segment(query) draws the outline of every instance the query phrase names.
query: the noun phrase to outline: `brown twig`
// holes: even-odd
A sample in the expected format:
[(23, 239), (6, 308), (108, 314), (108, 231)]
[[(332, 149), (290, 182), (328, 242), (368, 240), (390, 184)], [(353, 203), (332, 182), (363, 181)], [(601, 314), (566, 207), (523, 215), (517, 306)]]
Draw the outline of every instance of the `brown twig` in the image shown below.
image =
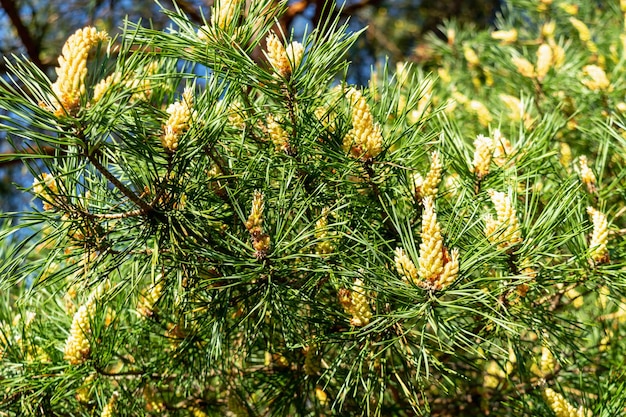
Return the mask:
[(173, 379), (172, 377), (168, 377), (163, 375), (154, 373), (150, 374), (143, 370), (131, 370), (120, 372), (111, 372), (106, 370), (99, 366), (94, 364), (93, 368), (98, 374), (115, 379), (132, 378), (143, 378), (147, 377), (154, 380)]
[(195, 7), (191, 4), (184, 0), (169, 0), (172, 5), (177, 6), (182, 11), (194, 22), (200, 24), (204, 23), (204, 20), (201, 13), (200, 14), (200, 9)]
[(93, 213), (86, 211), (81, 211), (80, 214), (86, 217), (97, 219), (109, 219), (107, 220), (116, 219), (120, 219), (139, 216), (143, 215), (147, 213), (144, 209), (138, 209), (134, 210), (120, 213), (110, 213), (106, 214), (98, 213)]
[(106, 178), (121, 192), (143, 210), (144, 214), (152, 211), (153, 207), (149, 204), (144, 201), (137, 195), (129, 189), (120, 181), (105, 167), (95, 158), (93, 154), (89, 152), (85, 152), (85, 155), (87, 158), (102, 175)]
[(32, 159), (36, 159), (40, 156), (53, 156), (55, 153), (55, 148), (49, 146), (45, 146), (38, 149), (31, 149), (33, 148), (18, 150), (19, 151), (4, 153), (0, 154), (0, 167), (4, 167), (20, 163), (24, 160), (16, 155), (27, 154), (33, 155)]

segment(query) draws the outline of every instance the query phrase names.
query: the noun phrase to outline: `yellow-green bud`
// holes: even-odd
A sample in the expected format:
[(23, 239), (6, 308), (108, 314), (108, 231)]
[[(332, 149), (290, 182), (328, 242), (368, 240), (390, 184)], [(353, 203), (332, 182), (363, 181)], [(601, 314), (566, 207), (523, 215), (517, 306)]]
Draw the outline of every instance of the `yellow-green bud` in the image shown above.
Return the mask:
[(489, 168), (495, 148), (495, 144), (492, 139), (481, 134), (479, 134), (474, 142), (474, 147), (475, 147), (473, 163), (470, 171), (473, 172), (479, 180), (485, 177), (489, 172)]
[(556, 392), (550, 388), (544, 388), (543, 392), (543, 396), (546, 403), (550, 407), (557, 417), (586, 417), (587, 413), (582, 406), (578, 409), (574, 408), (561, 394)]
[(55, 206), (54, 204), (58, 202), (59, 196), (59, 188), (55, 178), (52, 174), (43, 173), (41, 178), (35, 178), (33, 185), (33, 191), (35, 195), (42, 199), (43, 206), (44, 210), (52, 210)]
[(238, 7), (239, 0), (216, 0), (211, 8), (211, 24), (215, 27), (217, 27), (225, 31), (233, 21)]
[(582, 68), (583, 76), (580, 81), (588, 88), (593, 91), (607, 91), (611, 90), (611, 84), (607, 76), (605, 71), (600, 67), (596, 65), (587, 65)]
[(587, 212), (592, 219), (593, 229), (589, 245), (591, 251), (590, 255), (592, 260), (597, 264), (609, 262), (609, 255), (607, 247), (608, 239), (608, 222), (605, 214), (592, 207), (587, 207)]
[[(458, 250), (454, 249), (450, 252), (443, 246), (443, 239), (441, 235), (441, 228), (438, 222), (432, 197), (427, 197), (423, 199), (424, 208), (422, 214), (422, 228), (421, 235), (422, 241), (420, 245), (417, 273), (419, 279), (418, 284), (426, 289), (435, 291), (444, 289), (456, 280), (459, 270), (459, 261)], [(410, 270), (405, 269), (405, 271), (410, 272)], [(397, 255), (401, 255), (398, 251)]]
[(293, 72), (294, 69), (298, 67), (302, 59), (304, 52), (304, 47), (298, 42), (291, 42), (286, 48), (274, 32), (270, 33), (266, 39), (267, 49), (265, 53), (267, 58), (275, 73), (285, 78), (289, 78)]
[(74, 114), (80, 103), (80, 99), (86, 92), (85, 80), (87, 73), (87, 61), (89, 52), (98, 42), (107, 40), (109, 38), (107, 33), (98, 31), (93, 27), (86, 27), (78, 30), (69, 37), (63, 47), (62, 54), (58, 60), (60, 67), (56, 68), (57, 78), (56, 82), (50, 86), (56, 97), (55, 110), (55, 115)]
[(369, 305), (369, 300), (363, 287), (363, 283), (361, 279), (356, 279), (350, 290), (346, 289), (340, 289), (339, 294), (339, 300), (346, 312), (351, 315), (350, 324), (357, 327), (361, 327), (369, 324), (370, 320), (373, 316)]
[(588, 26), (583, 22), (576, 18), (570, 16), (569, 20), (572, 25), (577, 31), (579, 35), (580, 40), (584, 43), (588, 43), (591, 39), (591, 35)]
[(518, 37), (518, 31), (515, 29), (508, 30), (498, 30), (491, 33), (491, 37), (496, 40), (500, 40), (505, 45), (513, 43), (517, 41)]
[(90, 297), (87, 302), (80, 307), (74, 315), (70, 330), (70, 334), (65, 344), (64, 351), (64, 359), (73, 365), (81, 364), (89, 357), (91, 350), (90, 343), (88, 337), (91, 333), (91, 327), (90, 323), (91, 317), (95, 311), (95, 297)]
[(107, 404), (104, 406), (101, 412), (100, 417), (113, 417), (115, 411), (118, 394), (117, 392), (114, 392)]
[(289, 137), (288, 133), (284, 130), (280, 123), (278, 123), (272, 115), (268, 115), (267, 120), (267, 132), (271, 141), (275, 146), (275, 150), (278, 152), (284, 152), (289, 153), (290, 150)]
[(537, 62), (535, 70), (536, 76), (539, 82), (543, 80), (554, 63), (553, 60), (553, 50), (551, 46), (544, 43), (538, 48), (537, 53)]
[(471, 100), (467, 105), (468, 110), (473, 113), (477, 115), (478, 121), (482, 126), (488, 126), (493, 119), (491, 114), (485, 105), (481, 102), (477, 100)]
[(485, 220), (486, 224), (485, 233), (489, 240), (493, 243), (497, 243), (499, 248), (505, 249), (514, 245), (522, 241), (521, 229), (520, 230), (516, 211), (509, 196), (503, 192), (498, 192), (490, 189), (488, 192), (496, 210), (497, 218), (495, 219), (488, 215)]
[(525, 58), (520, 56), (512, 57), (512, 61), (516, 68), (519, 73), (523, 76), (529, 78), (534, 78), (536, 74), (535, 69), (532, 63)]
[(412, 283), (418, 286), (419, 279), (416, 267), (412, 260), (408, 257), (403, 248), (395, 248), (395, 255), (394, 259), (397, 272), (404, 280)]
[(513, 148), (510, 142), (507, 138), (503, 136), (499, 129), (495, 129), (493, 133), (493, 142), (495, 146), (493, 152), (492, 159), (497, 166), (502, 167), (513, 154)]
[(316, 253), (319, 255), (326, 255), (332, 253), (334, 249), (330, 239), (329, 233), (327, 228), (328, 226), (328, 215), (330, 211), (327, 207), (322, 210), (322, 216), (316, 221), (315, 232), (315, 237), (319, 240), (316, 246)]
[(169, 115), (169, 117), (164, 127), (164, 133), (161, 138), (161, 142), (164, 148), (169, 152), (174, 152), (178, 148), (179, 140), (183, 133), (189, 129), (191, 120), (195, 112), (193, 109), (194, 98), (193, 100), (193, 92), (191, 88), (185, 88), (182, 99), (181, 100), (169, 105), (166, 111)]
[(438, 191), (438, 187), (441, 180), (442, 169), (443, 167), (441, 160), (440, 153), (437, 151), (433, 151), (431, 155), (430, 170), (424, 179), (419, 173), (414, 173), (412, 177), (415, 193), (419, 200), (428, 196), (436, 196)]
[(540, 368), (542, 376), (547, 376), (551, 374), (555, 371), (556, 367), (556, 360), (551, 350), (547, 347), (543, 345), (542, 350)]
[(163, 279), (159, 279), (158, 282), (148, 288), (147, 292), (140, 299), (137, 307), (137, 311), (144, 317), (151, 317), (155, 312), (155, 305), (158, 301), (162, 295), (164, 287)]
[(582, 155), (579, 159), (579, 172), (581, 180), (586, 186), (589, 193), (596, 193), (596, 186), (597, 182), (596, 177), (592, 169), (588, 165), (588, 161), (586, 156)]
[(263, 232), (263, 225), (264, 217), (263, 213), (264, 209), (264, 195), (259, 191), (255, 191), (254, 194), (252, 204), (251, 213), (245, 225), (251, 236), (252, 244), (255, 251), (254, 254), (257, 259), (260, 259), (265, 257), (269, 249), (270, 243), (270, 237)]
[(382, 150), (382, 135), (380, 125), (375, 123), (368, 104), (365, 98), (357, 89), (350, 88), (346, 94), (351, 104), (352, 123), (353, 127), (349, 131), (344, 138), (343, 143), (344, 150), (354, 157), (368, 160), (376, 157)]

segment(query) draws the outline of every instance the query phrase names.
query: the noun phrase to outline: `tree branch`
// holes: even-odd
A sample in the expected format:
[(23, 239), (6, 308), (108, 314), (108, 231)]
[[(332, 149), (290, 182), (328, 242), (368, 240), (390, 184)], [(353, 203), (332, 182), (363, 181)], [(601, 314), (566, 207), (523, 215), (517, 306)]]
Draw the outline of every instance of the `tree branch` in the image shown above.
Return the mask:
[(39, 55), (40, 55), (40, 44), (37, 43), (20, 17), (16, 4), (13, 0), (0, 0), (0, 6), (4, 9), (8, 16), (28, 54), (33, 63), (38, 67), (43, 70), (44, 66)]
[(22, 158), (17, 155), (24, 155), (29, 154), (33, 155), (32, 159), (39, 159), (44, 156), (51, 156), (55, 155), (55, 148), (47, 146), (37, 149), (31, 149), (33, 148), (19, 150), (14, 152), (0, 153), (0, 168), (16, 164), (23, 162)]
[[(304, 12), (307, 7), (308, 7), (312, 0), (299, 0), (299, 1), (289, 4), (285, 13), (280, 19), (280, 24), (283, 29), (289, 28), (294, 18), (298, 15)], [(289, 33), (286, 29), (284, 33)]]
[(121, 192), (138, 206), (139, 206), (144, 213), (148, 213), (152, 211), (153, 207), (149, 204), (144, 201), (137, 195), (129, 189), (118, 179), (105, 167), (89, 152), (85, 152), (85, 154), (88, 159), (101, 174), (105, 177)]
[(199, 11), (199, 9), (197, 9), (191, 4), (184, 0), (169, 0), (172, 5), (177, 6), (182, 11), (194, 22), (199, 24), (203, 24), (204, 22), (202, 15)]
[(146, 210), (142, 209), (136, 209), (136, 210), (119, 213), (93, 213), (86, 211), (80, 211), (80, 214), (86, 217), (97, 219), (105, 219), (109, 220), (116, 219), (120, 219), (140, 216), (146, 214)]
[(381, 0), (363, 0), (359, 2), (349, 5), (345, 7), (341, 10), (341, 16), (350, 16), (361, 9), (368, 6), (376, 6), (383, 2)]

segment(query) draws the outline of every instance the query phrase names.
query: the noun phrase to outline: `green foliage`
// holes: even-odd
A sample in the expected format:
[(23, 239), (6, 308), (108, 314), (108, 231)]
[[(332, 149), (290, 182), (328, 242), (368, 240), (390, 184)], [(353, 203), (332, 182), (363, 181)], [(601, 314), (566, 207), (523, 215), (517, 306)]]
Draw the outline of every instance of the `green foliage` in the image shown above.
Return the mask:
[[(580, 415), (612, 416), (623, 410), (624, 254), (624, 163), (623, 30), (624, 15), (616, 6), (601, 10), (581, 1), (576, 18), (588, 25), (592, 36), (566, 40), (580, 33), (563, 2), (512, 1), (498, 23), (500, 30), (518, 29), (514, 37), (466, 30), (449, 22), (446, 41), (430, 40), (439, 79), (409, 65), (381, 69), (364, 91), (345, 84), (346, 52), (359, 36), (332, 21), (306, 35), (301, 48), (278, 35), (285, 51), (265, 38), (284, 8), (264, 2), (234, 12), (229, 24), (192, 25), (180, 10), (170, 14), (174, 26), (164, 32), (129, 23), (121, 37), (92, 47), (84, 79), (62, 64), (58, 72), (84, 86), (74, 104), (66, 87), (54, 84), (34, 65), (15, 57), (9, 63), (14, 79), (1, 81), (0, 104), (9, 111), (0, 124), (10, 136), (28, 141), (33, 152), (19, 156), (39, 180), (30, 191), (36, 199), (31, 213), (7, 214), (0, 249), (0, 304), (1, 410), (8, 415), (319, 415), (555, 415), (552, 389)], [(520, 56), (529, 61), (533, 73), (520, 71)], [(537, 52), (548, 49), (551, 59), (538, 64)], [(67, 63), (79, 55), (63, 51)]]

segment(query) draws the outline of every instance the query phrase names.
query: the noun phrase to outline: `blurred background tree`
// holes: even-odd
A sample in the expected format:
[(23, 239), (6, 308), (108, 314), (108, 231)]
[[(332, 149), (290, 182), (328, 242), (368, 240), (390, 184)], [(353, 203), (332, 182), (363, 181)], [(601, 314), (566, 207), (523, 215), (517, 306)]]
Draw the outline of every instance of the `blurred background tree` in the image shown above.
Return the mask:
[[(0, 33), (0, 51), (4, 57), (13, 54), (26, 54), (38, 67), (49, 70), (55, 66), (58, 53), (67, 37), (77, 29), (90, 24), (114, 34), (122, 25), (125, 17), (132, 21), (142, 20), (157, 29), (165, 27), (169, 22), (168, 17), (160, 12), (157, 4), (152, 0), (129, 1), (125, 0), (70, 0), (66, 1), (28, 0), (0, 0), (0, 22), (5, 30)], [(371, 62), (388, 56), (394, 60), (404, 60), (415, 55), (414, 50), (425, 33), (436, 31), (441, 22), (453, 17), (460, 22), (474, 22), (480, 26), (486, 26), (491, 22), (500, 6), (500, 0), (386, 0), (358, 0), (347, 2), (340, 13), (346, 18), (351, 18), (355, 26), (361, 28), (368, 25), (365, 52), (360, 44), (358, 50), (369, 54)], [(316, 28), (324, 13), (324, 0), (291, 0), (288, 11), (281, 21), (284, 30), (302, 31), (306, 25)], [(197, 23), (201, 23), (213, 1), (209, 0), (166, 0), (162, 6), (173, 9), (174, 3)], [(4, 63), (0, 63), (0, 69), (4, 73)]]

